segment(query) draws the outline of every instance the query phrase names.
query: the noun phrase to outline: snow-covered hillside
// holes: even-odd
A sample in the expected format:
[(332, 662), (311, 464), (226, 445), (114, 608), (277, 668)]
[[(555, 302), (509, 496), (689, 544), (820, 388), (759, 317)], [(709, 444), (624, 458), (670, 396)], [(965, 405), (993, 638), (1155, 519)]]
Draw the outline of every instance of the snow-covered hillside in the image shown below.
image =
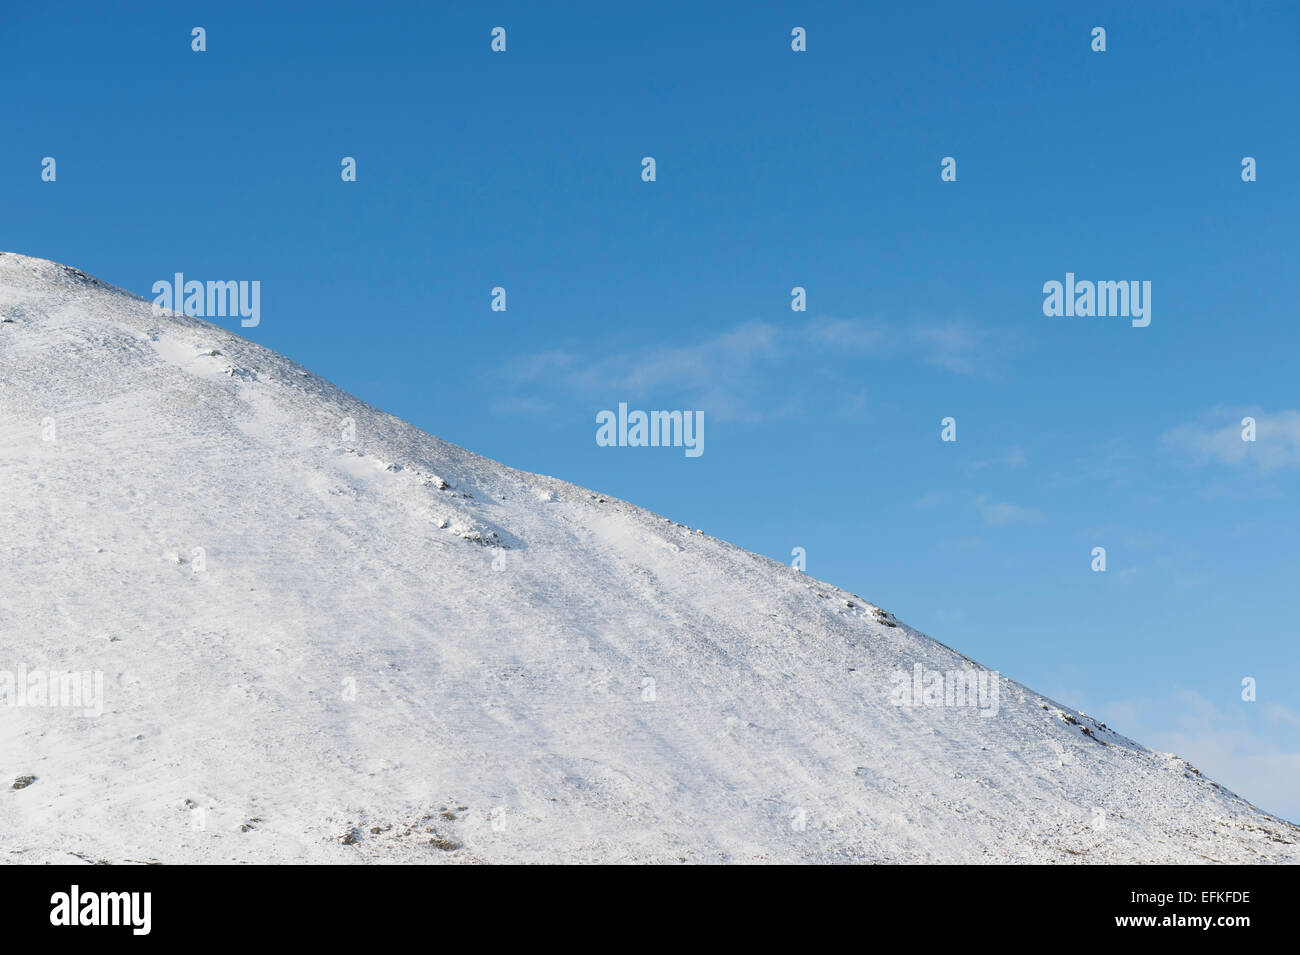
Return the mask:
[[(3, 253), (0, 279), (0, 674), (14, 675), (0, 709), (0, 855), (4, 861), (613, 862), (1300, 861), (1300, 829), (1257, 810), (1173, 756), (1150, 751), (1060, 704), (996, 675), (980, 705), (899, 706), (898, 689), (935, 674), (977, 676), (980, 667), (857, 596), (608, 496), (509, 468), (441, 441), (352, 397), (284, 358), (201, 320), (154, 313), (150, 303), (56, 263)], [(57, 671), (102, 674), (102, 709), (47, 706), (20, 678)]]

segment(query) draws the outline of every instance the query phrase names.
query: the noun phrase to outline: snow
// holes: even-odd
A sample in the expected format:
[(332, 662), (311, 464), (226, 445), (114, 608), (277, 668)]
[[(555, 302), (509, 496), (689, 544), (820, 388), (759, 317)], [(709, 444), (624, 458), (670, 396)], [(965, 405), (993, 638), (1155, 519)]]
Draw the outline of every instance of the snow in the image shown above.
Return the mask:
[(449, 444), (368, 406), (280, 356), (200, 319), (155, 314), (149, 302), (58, 264), (5, 253), (0, 264), (0, 350), (0, 670), (102, 672), (102, 715), (71, 707), (0, 705), (0, 859), (20, 863), (115, 862), (1300, 862), (1300, 832), (1204, 778), (1179, 758), (1154, 752), (1000, 675), (995, 714), (965, 706), (895, 706), (893, 673), (969, 671), (979, 665), (900, 622), (867, 600), (608, 496), (504, 466)]

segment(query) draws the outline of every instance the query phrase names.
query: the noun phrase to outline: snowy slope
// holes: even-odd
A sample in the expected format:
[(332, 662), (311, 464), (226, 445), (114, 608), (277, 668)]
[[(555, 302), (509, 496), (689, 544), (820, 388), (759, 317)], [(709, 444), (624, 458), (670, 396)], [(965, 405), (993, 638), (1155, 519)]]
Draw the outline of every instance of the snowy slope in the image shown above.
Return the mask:
[(1300, 861), (1300, 830), (1259, 811), (1172, 756), (1151, 751), (1003, 677), (995, 716), (965, 706), (897, 707), (894, 672), (969, 670), (977, 665), (851, 594), (612, 498), (485, 460), (372, 408), (280, 356), (203, 321), (154, 313), (149, 303), (56, 263), (3, 253), (0, 267), (0, 365), (0, 670), (102, 672), (104, 711), (0, 704), (0, 859), (7, 861), (317, 862), (1280, 861)]

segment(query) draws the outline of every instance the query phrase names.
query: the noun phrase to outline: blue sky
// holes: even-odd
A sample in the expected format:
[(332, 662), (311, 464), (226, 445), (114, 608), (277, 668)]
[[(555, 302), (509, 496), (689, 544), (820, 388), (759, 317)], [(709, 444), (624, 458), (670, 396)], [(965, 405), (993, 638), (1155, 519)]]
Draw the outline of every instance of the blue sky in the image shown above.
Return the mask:
[[(260, 280), (262, 324), (243, 333), (430, 432), (512, 465), (598, 488), (784, 562), (805, 547), (808, 572), (863, 595), (979, 661), (1162, 749), (1172, 749), (1264, 808), (1300, 820), (1300, 557), (1294, 489), (1300, 468), (1300, 395), (1296, 394), (1297, 187), (1300, 12), (1294, 4), (1106, 3), (480, 5), (220, 2), (15, 6), (0, 22), (6, 107), (1, 248), (69, 263), (142, 295), (178, 270), (191, 278)], [(596, 446), (595, 414), (624, 400), (635, 409), (699, 409), (706, 418), (706, 452)], [(1082, 279), (1151, 281), (1151, 322), (1044, 316), (1042, 284), (1070, 272)], [(1245, 414), (1260, 422), (1254, 445), (1238, 437)], [(357, 158), (358, 181), (341, 181), (341, 157)], [(807, 312), (791, 311), (791, 287), (807, 288)], [(507, 29), (506, 53), (489, 50), (492, 27)], [(807, 52), (790, 50), (792, 27), (807, 28)], [(957, 182), (940, 181), (942, 157), (957, 159)], [(641, 181), (641, 157), (656, 157), (657, 181)], [(1242, 182), (1242, 157), (1256, 157), (1258, 181)], [(492, 287), (507, 289), (507, 311), (489, 309)], [(191, 51), (192, 27), (207, 29), (207, 52)], [(1107, 572), (1090, 570), (1094, 546), (1107, 548)], [(943, 417), (957, 419), (957, 441), (939, 440)], [(57, 181), (40, 181), (44, 156), (57, 159)], [(1107, 29), (1107, 51), (1090, 49), (1092, 27)], [(1257, 701), (1241, 700), (1242, 678), (1257, 679)]]

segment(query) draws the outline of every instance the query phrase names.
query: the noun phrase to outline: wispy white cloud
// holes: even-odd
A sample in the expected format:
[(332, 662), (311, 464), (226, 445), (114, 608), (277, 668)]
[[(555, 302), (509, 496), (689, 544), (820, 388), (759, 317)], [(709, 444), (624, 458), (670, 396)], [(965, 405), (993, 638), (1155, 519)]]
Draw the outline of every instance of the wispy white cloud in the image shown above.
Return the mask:
[(946, 507), (969, 508), (973, 510), (983, 524), (989, 528), (1024, 523), (1036, 523), (1043, 518), (1042, 512), (1036, 508), (994, 498), (986, 493), (970, 496), (960, 495), (953, 492), (940, 491), (925, 494), (914, 502), (917, 507), (927, 509)]
[(984, 524), (988, 526), (1001, 526), (1019, 523), (1031, 523), (1040, 519), (1041, 515), (1037, 509), (1018, 505), (1005, 501), (995, 501), (985, 494), (976, 498), (973, 503)]
[(492, 411), (499, 414), (547, 418), (553, 414), (553, 408), (551, 404), (540, 398), (531, 396), (501, 396), (493, 398), (490, 405)]
[(1026, 466), (1030, 459), (1030, 450), (1019, 446), (1012, 446), (993, 454), (979, 458), (965, 465), (967, 472), (977, 472), (992, 469), (1016, 469)]
[[(1234, 467), (1253, 467), (1265, 473), (1300, 467), (1300, 410), (1286, 410), (1266, 413), (1257, 409), (1244, 408), (1236, 410), (1217, 409), (1198, 420), (1169, 430), (1162, 437), (1163, 446), (1175, 452), (1185, 454), (1198, 463), (1212, 463)], [(1255, 441), (1243, 440), (1243, 419), (1249, 417), (1255, 419)]]
[(530, 355), (515, 360), (511, 366), (511, 372), (516, 382), (531, 382), (553, 375), (567, 373), (581, 364), (579, 356), (571, 352), (556, 349)]
[(974, 324), (963, 321), (954, 320), (936, 324), (923, 324), (910, 327), (910, 334), (926, 361), (933, 365), (958, 374), (971, 375), (986, 373), (988, 368), (987, 357), (987, 333)]
[[(521, 357), (507, 366), (507, 379), (518, 389), (555, 388), (583, 396), (616, 394), (636, 398), (655, 393), (687, 392), (719, 420), (763, 420), (790, 416), (800, 409), (787, 388), (773, 387), (791, 369), (809, 364), (830, 368), (838, 358), (867, 356), (923, 362), (958, 374), (969, 374), (986, 367), (984, 336), (965, 321), (892, 326), (878, 320), (833, 318), (823, 316), (787, 324), (751, 320), (691, 342), (591, 355), (568, 349), (554, 349)], [(843, 397), (857, 409), (866, 407), (867, 394), (856, 386)], [(507, 412), (512, 406), (505, 400), (493, 406)], [(824, 394), (815, 397), (826, 404)]]
[(1110, 724), (1118, 731), (1156, 749), (1180, 755), (1217, 782), (1261, 808), (1294, 821), (1300, 820), (1300, 753), (1294, 733), (1300, 726), (1300, 712), (1277, 702), (1242, 702), (1221, 708), (1194, 691), (1182, 689), (1164, 704), (1147, 701), (1108, 704), (1103, 709)]
[(810, 342), (823, 344), (836, 348), (863, 349), (878, 349), (886, 343), (887, 339), (886, 331), (882, 324), (863, 320), (833, 319), (822, 317), (807, 322), (801, 330)]

